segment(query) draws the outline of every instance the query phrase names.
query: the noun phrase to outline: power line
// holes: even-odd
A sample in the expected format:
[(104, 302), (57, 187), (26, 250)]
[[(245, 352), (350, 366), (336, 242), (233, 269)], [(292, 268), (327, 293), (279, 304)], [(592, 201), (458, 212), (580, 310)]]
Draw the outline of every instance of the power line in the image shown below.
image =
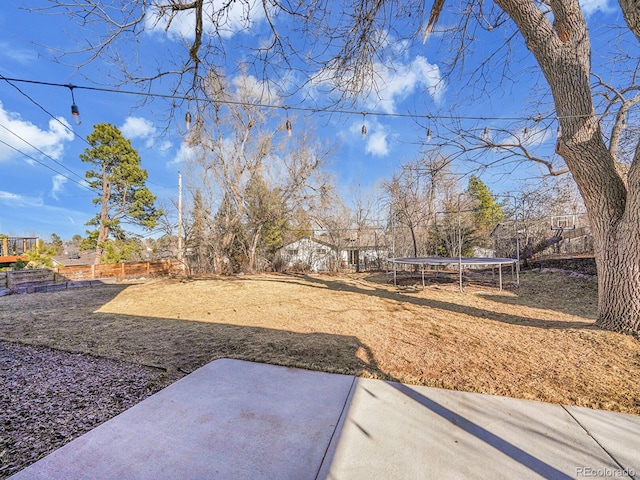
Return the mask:
[(29, 142), (13, 131), (4, 125), (0, 124), (0, 127), (4, 129), (18, 138), (39, 152), (43, 155), (69, 172), (81, 180), (86, 180), (74, 171), (69, 168), (46, 153), (41, 150), (37, 147)]
[(0, 143), (1, 143), (17, 152), (30, 159), (59, 175), (74, 183), (86, 189), (90, 189), (86, 185), (81, 183), (70, 177), (58, 171), (52, 167), (32, 156), (28, 154), (13, 146), (1, 139), (0, 138)]

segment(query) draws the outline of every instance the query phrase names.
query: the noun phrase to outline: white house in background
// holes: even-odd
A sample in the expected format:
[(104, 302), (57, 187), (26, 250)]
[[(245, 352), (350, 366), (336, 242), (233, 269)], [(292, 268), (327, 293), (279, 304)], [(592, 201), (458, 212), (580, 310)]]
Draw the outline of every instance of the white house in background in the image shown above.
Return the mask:
[(285, 246), (281, 249), (281, 257), (284, 262), (285, 268), (289, 269), (298, 266), (304, 269), (309, 269), (314, 272), (327, 271), (335, 270), (338, 257), (336, 248), (332, 245), (323, 241), (309, 237), (305, 237), (289, 244)]
[(313, 272), (334, 271), (347, 268), (358, 271), (384, 267), (384, 263), (390, 253), (388, 247), (380, 245), (358, 245), (357, 239), (345, 239), (343, 246), (337, 246), (318, 238), (304, 237), (281, 248), (281, 257), (284, 262), (285, 268), (290, 269), (299, 266)]

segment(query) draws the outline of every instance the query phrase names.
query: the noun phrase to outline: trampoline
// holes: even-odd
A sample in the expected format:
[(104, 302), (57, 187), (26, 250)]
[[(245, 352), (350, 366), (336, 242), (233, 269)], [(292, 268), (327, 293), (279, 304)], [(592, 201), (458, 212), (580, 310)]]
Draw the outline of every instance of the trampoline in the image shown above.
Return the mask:
[(503, 288), (502, 265), (511, 265), (512, 279), (515, 274), (515, 284), (519, 286), (519, 277), (518, 260), (509, 258), (458, 257), (405, 257), (403, 258), (392, 258), (388, 259), (389, 263), (393, 264), (393, 270), (394, 286), (397, 286), (397, 265), (419, 265), (421, 269), (422, 279), (422, 286), (425, 287), (425, 279), (424, 274), (426, 266), (436, 267), (447, 266), (455, 266), (458, 270), (460, 291), (463, 292), (463, 272), (465, 267), (478, 266), (497, 267), (499, 272), (499, 288), (501, 292)]

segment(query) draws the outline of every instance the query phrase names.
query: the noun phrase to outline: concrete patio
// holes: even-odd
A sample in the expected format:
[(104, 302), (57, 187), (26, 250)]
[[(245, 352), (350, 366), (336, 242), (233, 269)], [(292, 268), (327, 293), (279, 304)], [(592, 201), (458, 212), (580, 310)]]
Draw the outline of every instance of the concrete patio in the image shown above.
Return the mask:
[(60, 479), (78, 480), (275, 479), (419, 479), (640, 478), (640, 416), (425, 387), (225, 359), (210, 363), (11, 477), (15, 480)]

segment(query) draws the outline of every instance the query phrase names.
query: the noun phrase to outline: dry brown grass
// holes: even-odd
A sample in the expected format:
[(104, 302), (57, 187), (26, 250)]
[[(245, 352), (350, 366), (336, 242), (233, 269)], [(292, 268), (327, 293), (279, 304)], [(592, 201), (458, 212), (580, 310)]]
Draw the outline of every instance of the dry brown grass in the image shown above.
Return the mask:
[(385, 282), (384, 275), (322, 276), (271, 275), (183, 280), (166, 279), (131, 285), (106, 285), (95, 288), (0, 298), (0, 339), (52, 347), (165, 368), (176, 378), (218, 358), (226, 357), (472, 391), (634, 413), (640, 415), (640, 342), (634, 338), (593, 328), (596, 299), (596, 281), (529, 272), (523, 275), (520, 290), (500, 292), (491, 287), (469, 288), (461, 295), (454, 284), (430, 285), (424, 290), (400, 292)]

